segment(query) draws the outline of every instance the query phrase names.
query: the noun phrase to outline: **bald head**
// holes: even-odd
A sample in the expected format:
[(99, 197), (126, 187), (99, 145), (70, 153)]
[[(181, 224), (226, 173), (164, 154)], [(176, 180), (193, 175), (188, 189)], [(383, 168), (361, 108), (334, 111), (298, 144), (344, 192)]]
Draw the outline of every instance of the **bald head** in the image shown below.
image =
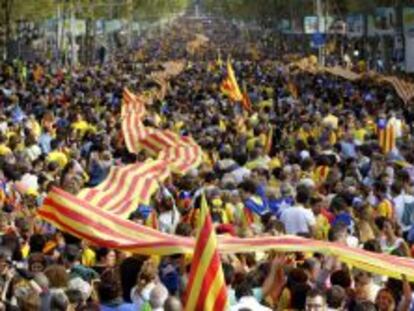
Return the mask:
[(165, 302), (164, 307), (164, 311), (182, 311), (183, 309), (183, 307), (179, 299), (173, 296), (170, 296)]

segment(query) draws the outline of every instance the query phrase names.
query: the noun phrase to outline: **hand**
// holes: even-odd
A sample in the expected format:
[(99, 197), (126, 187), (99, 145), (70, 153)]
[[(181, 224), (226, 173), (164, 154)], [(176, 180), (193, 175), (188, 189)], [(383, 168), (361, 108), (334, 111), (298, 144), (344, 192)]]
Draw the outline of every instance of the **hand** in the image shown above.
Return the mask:
[(7, 281), (10, 281), (14, 278), (15, 274), (15, 270), (12, 268), (8, 268), (6, 272), (5, 271), (5, 276)]

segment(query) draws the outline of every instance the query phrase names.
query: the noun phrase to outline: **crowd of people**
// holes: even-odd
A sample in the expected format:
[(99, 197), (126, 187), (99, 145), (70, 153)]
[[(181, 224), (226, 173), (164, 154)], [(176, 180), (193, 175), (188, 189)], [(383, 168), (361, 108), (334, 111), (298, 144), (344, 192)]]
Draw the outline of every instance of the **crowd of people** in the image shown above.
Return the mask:
[[(191, 34), (183, 21), (178, 21), (164, 33), (142, 39), (137, 51), (106, 60), (93, 66), (73, 68), (55, 68), (47, 62), (33, 64), (17, 61), (2, 63), (0, 67), (0, 278), (1, 310), (183, 310), (183, 300), (191, 262), (191, 255), (143, 256), (100, 247), (60, 231), (37, 217), (36, 212), (52, 187), (59, 187), (75, 195), (83, 188), (97, 186), (105, 179), (112, 166), (144, 161), (149, 156), (144, 152), (130, 155), (123, 140), (120, 118), (123, 88), (127, 87), (139, 95), (157, 86), (147, 77), (166, 60), (186, 59), (186, 70), (170, 81), (166, 97), (147, 106), (146, 124), (194, 137), (204, 151), (204, 163), (184, 176), (171, 176), (155, 195), (150, 205), (139, 205), (129, 219), (175, 235), (196, 236), (201, 192), (205, 193), (217, 234), (244, 237), (287, 234), (339, 243), (373, 252), (412, 257), (414, 253), (414, 148), (412, 142), (414, 112), (410, 105), (403, 105), (392, 88), (365, 81), (354, 83), (325, 74), (312, 75), (304, 72), (292, 72), (276, 60), (284, 55), (275, 55), (255, 38), (242, 38), (240, 29), (222, 22), (196, 26), (210, 38), (209, 46), (193, 56), (184, 47)], [(247, 249), (245, 253), (222, 256), (222, 265), (227, 286), (230, 310), (413, 310), (411, 283), (369, 273), (341, 263), (340, 258), (308, 253), (251, 253)], [(218, 58), (219, 53), (223, 58), (231, 54), (237, 78), (245, 85), (252, 105), (252, 112), (245, 112), (239, 103), (232, 102), (219, 91), (226, 70)], [(396, 148), (385, 155), (379, 147), (375, 124), (380, 117), (393, 124), (397, 138)]]

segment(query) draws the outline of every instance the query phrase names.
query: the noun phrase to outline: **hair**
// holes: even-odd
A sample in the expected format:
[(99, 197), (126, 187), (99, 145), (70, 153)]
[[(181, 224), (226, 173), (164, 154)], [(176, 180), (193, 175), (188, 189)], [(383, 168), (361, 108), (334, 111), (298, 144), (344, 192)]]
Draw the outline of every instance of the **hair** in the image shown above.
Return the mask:
[(375, 239), (374, 239), (366, 241), (363, 245), (363, 248), (364, 250), (376, 253), (381, 253), (381, 247), (379, 241)]
[(101, 282), (99, 283), (98, 290), (98, 294), (101, 302), (104, 303), (115, 299), (119, 297), (120, 297), (121, 291), (121, 284), (119, 279), (119, 275), (112, 269), (107, 269), (101, 276)]
[(292, 288), (291, 291), (291, 303), (290, 308), (296, 310), (303, 310), (305, 309), (306, 299), (311, 288), (308, 284), (304, 283), (305, 284), (299, 284)]
[(340, 235), (345, 231), (347, 231), (347, 226), (344, 224), (340, 222), (338, 223), (329, 229), (328, 234), (328, 239), (330, 242), (334, 242), (339, 240), (340, 239)]
[(334, 285), (327, 291), (326, 300), (327, 304), (329, 308), (337, 309), (344, 305), (347, 295), (345, 289), (340, 286), (336, 285)]
[(82, 293), (80, 290), (74, 289), (69, 289), (65, 292), (70, 304), (77, 306), (81, 305), (82, 304), (84, 300), (83, 299)]
[(123, 297), (126, 302), (132, 302), (130, 295), (131, 290), (136, 284), (137, 277), (140, 270), (145, 259), (145, 257), (129, 257), (122, 261), (120, 265), (120, 277), (122, 289)]
[(239, 300), (243, 297), (247, 296), (251, 296), (253, 295), (253, 291), (250, 283), (246, 280), (243, 281), (235, 286), (235, 295), (237, 300)]
[(224, 276), (226, 284), (229, 285), (233, 284), (234, 278), (235, 273), (234, 268), (231, 264), (227, 263), (223, 263), (222, 266)]
[(43, 251), (43, 249), (46, 243), (46, 239), (44, 235), (40, 234), (35, 234), (31, 236), (29, 241), (30, 251), (32, 253), (42, 253)]
[(311, 195), (310, 196), (310, 191), (306, 188), (298, 187), (297, 190), (296, 199), (297, 203), (305, 205), (309, 202)]
[(340, 270), (336, 270), (338, 271), (335, 271), (331, 274), (330, 279), (332, 285), (337, 285), (342, 287), (343, 288), (350, 288), (352, 281), (351, 277), (348, 271)]
[(240, 188), (245, 192), (253, 194), (256, 193), (256, 185), (253, 181), (249, 180), (245, 180), (240, 184)]
[(183, 309), (183, 307), (180, 301), (177, 297), (171, 296), (169, 297), (168, 297), (164, 304), (164, 311), (182, 311)]
[(18, 291), (20, 292), (16, 292), (17, 303), (20, 311), (32, 311), (39, 310), (41, 306), (41, 300), (39, 295), (34, 291), (30, 289), (24, 288)]
[(159, 284), (152, 289), (150, 296), (149, 302), (152, 308), (154, 309), (158, 308), (162, 308), (169, 295), (167, 290), (163, 285)]
[(137, 279), (137, 283), (140, 288), (143, 288), (144, 286), (157, 278), (158, 273), (156, 265), (151, 260), (147, 260), (149, 261), (144, 262), (139, 273), (138, 274)]
[(60, 291), (55, 291), (57, 292), (52, 292), (50, 299), (50, 310), (53, 311), (66, 311), (70, 304), (69, 300), (65, 293)]
[(57, 265), (51, 265), (45, 269), (44, 273), (48, 279), (49, 280), (50, 288), (63, 288), (67, 287), (69, 276), (64, 267), (65, 266)]

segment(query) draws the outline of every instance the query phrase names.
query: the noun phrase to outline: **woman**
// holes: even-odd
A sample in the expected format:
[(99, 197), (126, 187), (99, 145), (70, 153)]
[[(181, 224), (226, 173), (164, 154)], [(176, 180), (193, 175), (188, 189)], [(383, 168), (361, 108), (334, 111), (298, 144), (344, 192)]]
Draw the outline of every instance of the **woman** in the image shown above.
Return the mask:
[(131, 293), (131, 299), (138, 308), (136, 309), (141, 310), (148, 306), (150, 298), (151, 292), (156, 286), (160, 283), (158, 275), (158, 269), (155, 263), (148, 259), (143, 265), (139, 273), (137, 278), (137, 282), (136, 286), (132, 288)]

